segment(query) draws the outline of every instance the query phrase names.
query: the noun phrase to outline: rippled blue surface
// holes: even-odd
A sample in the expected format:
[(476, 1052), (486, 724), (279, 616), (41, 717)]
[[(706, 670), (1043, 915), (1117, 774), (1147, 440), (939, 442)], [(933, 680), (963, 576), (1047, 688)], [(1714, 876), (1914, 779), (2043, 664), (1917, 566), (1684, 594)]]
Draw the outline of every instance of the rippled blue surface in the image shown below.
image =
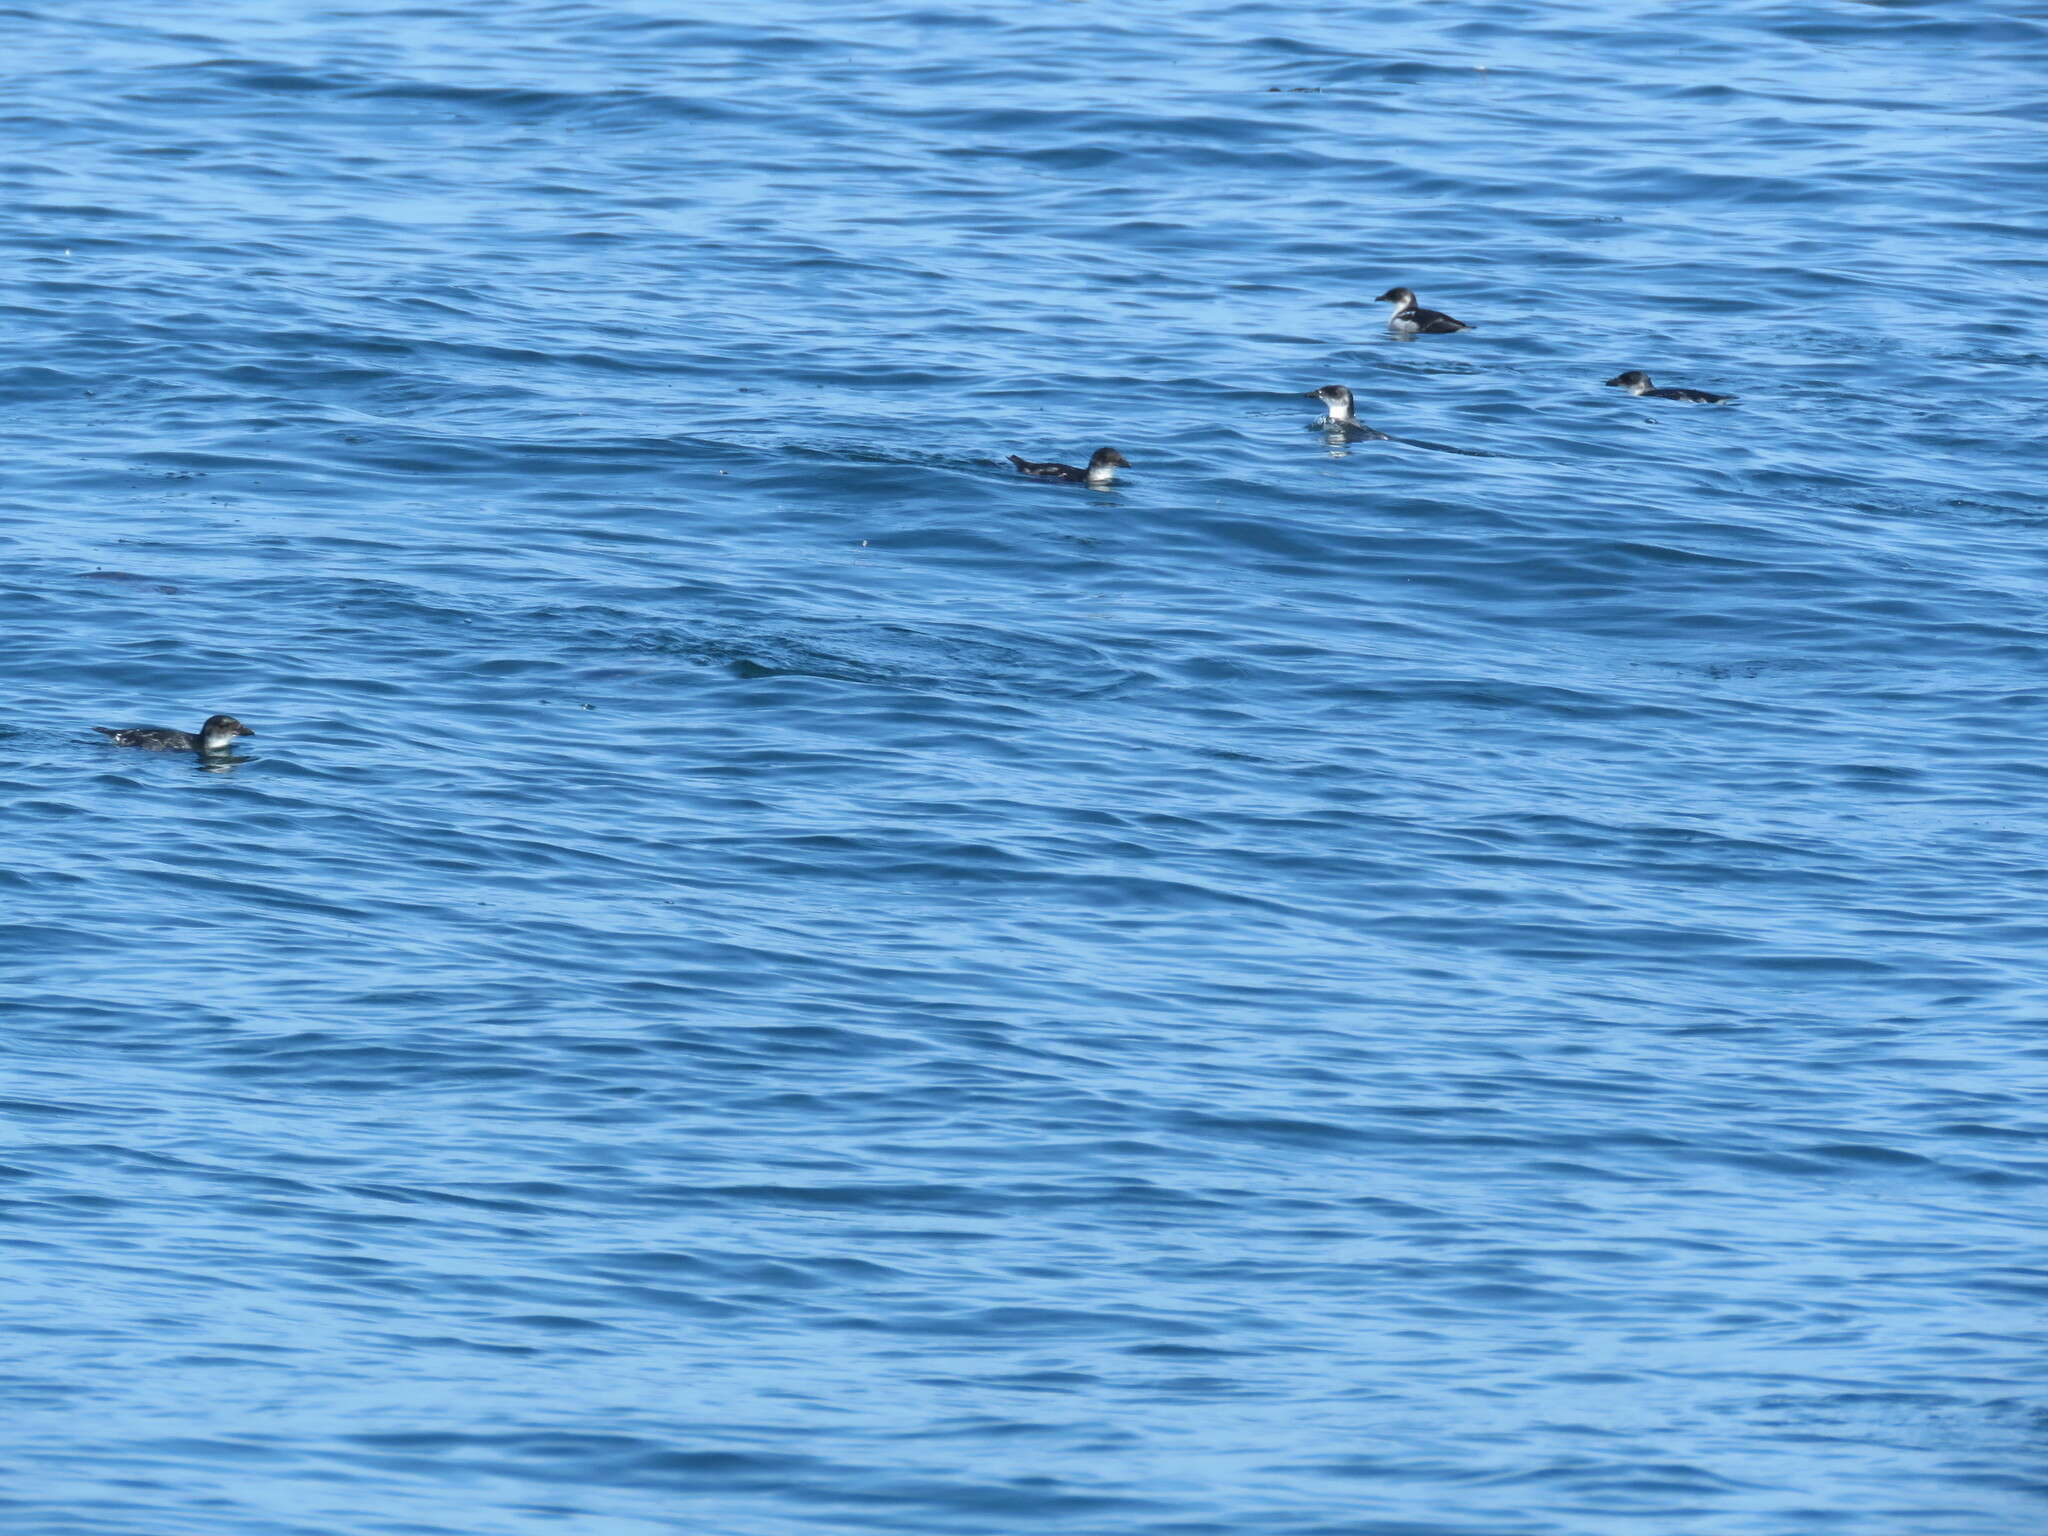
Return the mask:
[[(451, 0), (444, 4), (108, 3), (7, 10), (4, 555), (7, 1238), (10, 1536), (824, 1536), (855, 1531), (973, 1536), (2010, 1536), (2048, 1523), (2048, 1374), (2040, 1344), (2048, 992), (2048, 517), (2041, 508), (2041, 164), (2048, 30), (2037, 9), (1965, 3), (986, 4), (949, 9)], [(232, 765), (111, 748), (90, 725), (195, 725), (219, 709), (257, 728)], [(1078, 459), (1103, 442), (1137, 466), (1109, 493), (1024, 483), (1002, 456)], [(1480, 329), (1403, 343), (1370, 297), (1399, 282)], [(1327, 444), (1302, 391), (1347, 382), (1389, 442)], [(1633, 401), (1600, 382), (1624, 368), (1743, 397), (1722, 409)]]

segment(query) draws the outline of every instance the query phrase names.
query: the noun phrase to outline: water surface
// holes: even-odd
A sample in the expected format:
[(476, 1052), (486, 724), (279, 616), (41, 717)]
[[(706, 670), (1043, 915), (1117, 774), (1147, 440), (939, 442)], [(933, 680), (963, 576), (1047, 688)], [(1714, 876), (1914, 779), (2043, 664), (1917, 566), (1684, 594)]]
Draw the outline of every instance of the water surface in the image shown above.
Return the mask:
[[(873, 13), (781, 0), (722, 13), (623, 0), (156, 4), (10, 11), (0, 657), (14, 688), (5, 728), (7, 1367), (14, 1536), (1017, 1536), (2011, 1536), (2048, 1520), (2048, 1387), (2041, 1356), (2048, 816), (2040, 151), (2048, 25), (2031, 7), (1962, 3), (992, 4)], [(195, 725), (220, 709), (259, 731), (228, 764), (111, 749), (91, 725)], [(1079, 460), (1108, 442), (1137, 466), (1106, 494), (1021, 481), (1003, 456)], [(1370, 296), (1400, 282), (1479, 329), (1401, 342)], [(1389, 442), (1326, 443), (1304, 391), (1345, 382)], [(1742, 398), (1724, 409), (1634, 401), (1600, 383), (1625, 368)]]

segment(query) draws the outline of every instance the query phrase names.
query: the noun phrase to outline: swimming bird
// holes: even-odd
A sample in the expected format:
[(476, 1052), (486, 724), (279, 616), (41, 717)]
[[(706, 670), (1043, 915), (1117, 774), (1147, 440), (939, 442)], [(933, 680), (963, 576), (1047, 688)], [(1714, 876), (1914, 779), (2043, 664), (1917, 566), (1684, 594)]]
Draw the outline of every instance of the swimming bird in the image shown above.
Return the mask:
[(1118, 467), (1131, 467), (1128, 460), (1113, 448), (1103, 447), (1094, 451), (1085, 470), (1061, 463), (1027, 461), (1013, 454), (1008, 456), (1019, 472), (1027, 476), (1100, 487), (1112, 484)]
[(1387, 435), (1367, 426), (1355, 419), (1353, 394), (1349, 387), (1332, 384), (1307, 393), (1307, 397), (1321, 400), (1327, 408), (1328, 415), (1315, 425), (1329, 432), (1341, 435), (1349, 440), (1386, 440)]
[(111, 728), (97, 727), (92, 728), (109, 737), (113, 744), (159, 751), (196, 751), (209, 754), (227, 751), (234, 738), (257, 734), (230, 715), (218, 714), (207, 718), (197, 735), (156, 727)]
[(1642, 371), (1630, 370), (1606, 381), (1606, 385), (1625, 388), (1633, 396), (1702, 403), (1727, 403), (1736, 397), (1685, 388), (1659, 388), (1654, 386), (1649, 376)]
[(1376, 301), (1395, 305), (1387, 324), (1395, 331), (1416, 334), (1447, 334), (1474, 328), (1440, 311), (1419, 307), (1417, 297), (1410, 288), (1395, 287), (1380, 295)]

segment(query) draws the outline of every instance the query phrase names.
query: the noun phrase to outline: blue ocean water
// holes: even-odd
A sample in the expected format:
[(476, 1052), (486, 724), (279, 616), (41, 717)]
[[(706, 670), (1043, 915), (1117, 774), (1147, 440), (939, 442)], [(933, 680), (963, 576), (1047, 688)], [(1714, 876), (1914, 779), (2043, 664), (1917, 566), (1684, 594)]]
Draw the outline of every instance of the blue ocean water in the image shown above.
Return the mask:
[[(110, 0), (6, 10), (0, 608), (5, 864), (5, 1529), (13, 1536), (1016, 1536), (2001, 1536), (2048, 1527), (2043, 1181), (2048, 1175), (2048, 515), (2041, 498), (2047, 16), (2018, 4), (1519, 0), (1317, 8), (1244, 0), (694, 9), (646, 0)], [(196, 723), (221, 709), (256, 728), (230, 763), (112, 748), (90, 726)], [(1023, 482), (1003, 456), (1078, 460), (1108, 442), (1136, 466), (1108, 492)], [(1399, 282), (1479, 328), (1404, 342), (1371, 296)], [(1388, 441), (1329, 443), (1302, 392), (1344, 382)], [(1633, 400), (1600, 383), (1625, 368), (1742, 397), (1723, 409)]]

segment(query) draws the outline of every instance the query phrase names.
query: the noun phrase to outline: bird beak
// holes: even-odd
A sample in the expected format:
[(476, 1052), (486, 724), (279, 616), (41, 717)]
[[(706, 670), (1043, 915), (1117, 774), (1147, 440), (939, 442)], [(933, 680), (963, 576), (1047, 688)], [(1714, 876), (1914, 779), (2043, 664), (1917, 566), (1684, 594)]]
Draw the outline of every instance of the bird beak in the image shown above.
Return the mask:
[(243, 725), (239, 727), (238, 735), (245, 736), (253, 736), (256, 734), (252, 728)]

